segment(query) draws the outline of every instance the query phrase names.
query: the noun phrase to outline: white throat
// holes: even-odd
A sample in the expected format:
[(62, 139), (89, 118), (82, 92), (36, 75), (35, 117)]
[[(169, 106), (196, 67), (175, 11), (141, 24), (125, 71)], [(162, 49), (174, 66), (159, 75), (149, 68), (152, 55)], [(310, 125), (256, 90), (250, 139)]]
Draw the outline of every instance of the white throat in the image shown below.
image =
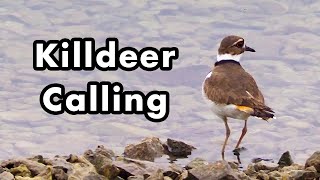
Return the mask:
[(233, 60), (239, 62), (242, 55), (242, 54), (235, 55), (227, 54), (218, 54), (217, 57), (217, 62), (225, 60)]

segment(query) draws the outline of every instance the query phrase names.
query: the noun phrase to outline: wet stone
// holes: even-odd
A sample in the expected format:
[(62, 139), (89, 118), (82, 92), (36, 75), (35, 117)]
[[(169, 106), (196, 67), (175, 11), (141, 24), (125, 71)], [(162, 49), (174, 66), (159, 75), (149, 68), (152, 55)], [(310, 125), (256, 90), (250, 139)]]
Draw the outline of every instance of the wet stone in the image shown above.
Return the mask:
[(191, 161), (191, 162), (187, 164), (185, 168), (188, 170), (189, 169), (190, 169), (201, 166), (208, 165), (209, 163), (203, 159), (201, 158), (196, 158)]
[(261, 180), (269, 180), (269, 178), (268, 174), (264, 173), (266, 172), (260, 171), (259, 171), (256, 177), (256, 179)]
[(145, 160), (150, 161), (154, 161), (156, 157), (162, 157), (160, 156), (164, 155), (164, 149), (162, 144), (159, 138), (153, 137), (149, 138), (147, 138), (143, 139), (140, 143), (136, 144), (131, 144), (125, 147), (124, 155), (127, 157), (135, 159)]
[(38, 155), (36, 156), (35, 156), (31, 158), (28, 159), (34, 161), (44, 164), (45, 164), (45, 163), (44, 159), (42, 155)]
[(111, 150), (106, 148), (102, 145), (98, 145), (95, 151), (96, 154), (100, 154), (105, 156), (110, 159), (114, 158), (115, 156), (114, 152)]
[(164, 170), (160, 169), (158, 170), (149, 176), (146, 180), (163, 180), (164, 178), (163, 171)]
[(238, 179), (236, 175), (232, 170), (232, 169), (226, 161), (217, 161), (217, 162), (210, 164), (196, 167), (188, 171), (197, 178), (200, 179), (221, 179), (225, 178), (232, 179)]
[(71, 154), (70, 154), (68, 158), (67, 157), (66, 161), (71, 163), (75, 163), (79, 162), (79, 160), (78, 156)]
[(9, 172), (3, 171), (5, 172), (0, 173), (0, 179), (3, 180), (14, 180), (14, 175)]
[(288, 173), (291, 175), (289, 176), (296, 180), (312, 180), (316, 179), (317, 175), (317, 173), (313, 171), (298, 170), (294, 170)]
[(52, 178), (56, 180), (68, 180), (67, 169), (64, 168), (60, 166), (56, 167), (53, 167), (52, 174)]
[(103, 176), (98, 174), (92, 173), (90, 173), (90, 174), (84, 177), (83, 176), (83, 180), (106, 180), (106, 177)]
[(91, 151), (93, 150), (89, 150), (84, 153), (84, 157), (92, 164), (93, 164), (96, 169), (98, 173), (106, 177), (111, 178), (111, 179), (116, 177), (120, 172), (120, 171), (114, 164), (113, 166), (112, 160), (108, 157), (102, 154)]
[(285, 151), (287, 152), (283, 153), (278, 162), (279, 166), (282, 167), (287, 166), (291, 166), (293, 164), (293, 160), (292, 159), (289, 151)]
[(316, 151), (315, 153), (310, 156), (312, 157), (309, 157), (306, 161), (305, 166), (306, 168), (312, 166), (314, 166), (318, 173), (319, 171), (320, 173), (320, 151)]
[(181, 141), (177, 141), (172, 139), (167, 139), (167, 146), (166, 150), (168, 151), (168, 155), (170, 155), (179, 158), (185, 158), (191, 155), (192, 151), (196, 148)]
[(255, 171), (266, 170), (270, 171), (274, 171), (278, 169), (278, 164), (273, 163), (264, 161), (260, 161), (262, 162), (255, 163), (254, 166)]

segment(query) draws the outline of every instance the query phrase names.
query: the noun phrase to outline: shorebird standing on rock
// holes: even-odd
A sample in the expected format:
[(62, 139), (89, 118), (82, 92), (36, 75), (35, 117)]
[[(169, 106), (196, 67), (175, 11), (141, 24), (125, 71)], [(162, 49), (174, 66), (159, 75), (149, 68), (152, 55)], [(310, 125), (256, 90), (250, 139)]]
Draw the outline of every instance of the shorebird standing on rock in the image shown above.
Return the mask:
[(247, 131), (247, 121), (250, 116), (254, 116), (267, 121), (270, 118), (274, 118), (274, 111), (264, 103), (264, 98), (253, 77), (243, 69), (239, 61), (245, 51), (255, 52), (255, 50), (247, 46), (246, 45), (244, 39), (238, 36), (231, 35), (224, 38), (221, 42), (218, 52), (217, 59), (211, 72), (206, 77), (203, 83), (202, 91), (204, 97), (210, 104), (213, 112), (224, 121), (226, 132), (225, 140), (221, 151), (223, 161), (225, 149), (230, 133), (230, 129), (228, 125), (228, 117), (236, 119), (244, 120), (244, 126), (240, 137), (235, 148), (234, 152), (238, 152), (240, 150), (239, 146)]

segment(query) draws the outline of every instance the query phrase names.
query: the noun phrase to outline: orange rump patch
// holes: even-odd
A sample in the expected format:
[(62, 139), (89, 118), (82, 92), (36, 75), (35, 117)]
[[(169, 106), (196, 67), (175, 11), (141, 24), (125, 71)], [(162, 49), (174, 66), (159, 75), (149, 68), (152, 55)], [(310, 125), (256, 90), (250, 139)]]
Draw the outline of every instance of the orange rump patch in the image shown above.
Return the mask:
[(254, 110), (252, 108), (245, 106), (236, 106), (238, 110), (245, 112), (249, 114), (253, 113)]

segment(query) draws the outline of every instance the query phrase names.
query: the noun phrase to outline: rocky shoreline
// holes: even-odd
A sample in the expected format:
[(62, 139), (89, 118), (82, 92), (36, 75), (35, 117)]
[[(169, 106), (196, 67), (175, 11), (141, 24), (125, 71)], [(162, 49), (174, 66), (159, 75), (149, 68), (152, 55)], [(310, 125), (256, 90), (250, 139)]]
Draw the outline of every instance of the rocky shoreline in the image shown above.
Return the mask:
[(305, 165), (295, 164), (292, 160), (289, 152), (284, 152), (278, 163), (273, 163), (259, 159), (252, 163), (244, 170), (239, 169), (238, 163), (232, 162), (220, 161), (212, 162), (208, 162), (200, 158), (196, 158), (192, 160), (184, 167), (179, 166), (172, 161), (167, 163), (159, 163), (153, 162), (156, 158), (164, 155), (168, 155), (170, 160), (187, 157), (196, 148), (183, 142), (169, 139), (165, 143), (160, 141), (160, 139), (155, 137), (149, 137), (136, 144), (131, 144), (126, 147), (123, 155), (117, 155), (111, 150), (100, 145), (94, 150), (88, 150), (82, 155), (56, 156), (53, 158), (46, 158), (39, 155), (34, 157), (21, 159), (12, 159), (0, 162), (0, 180), (76, 180), (80, 179), (87, 180), (121, 180), (125, 179), (132, 180), (195, 180), (236, 179), (256, 179), (271, 180), (296, 179), (300, 180), (311, 179), (319, 179), (320, 175), (320, 151), (315, 152), (311, 157), (307, 159)]

